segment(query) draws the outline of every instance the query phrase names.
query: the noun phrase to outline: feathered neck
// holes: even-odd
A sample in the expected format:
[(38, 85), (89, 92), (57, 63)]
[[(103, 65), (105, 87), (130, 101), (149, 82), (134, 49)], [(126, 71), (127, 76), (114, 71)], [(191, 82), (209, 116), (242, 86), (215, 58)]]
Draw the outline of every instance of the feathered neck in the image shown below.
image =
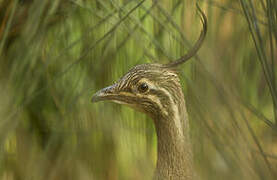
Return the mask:
[(189, 125), (185, 103), (183, 96), (183, 93), (181, 93), (181, 97), (172, 105), (168, 106), (166, 115), (161, 115), (154, 117), (152, 117), (154, 121), (157, 135), (158, 147), (157, 154), (158, 152), (157, 163), (154, 178), (154, 180), (167, 180), (171, 179), (178, 180), (189, 180), (194, 179), (195, 173), (193, 169), (193, 156), (192, 149), (190, 141), (189, 132)]

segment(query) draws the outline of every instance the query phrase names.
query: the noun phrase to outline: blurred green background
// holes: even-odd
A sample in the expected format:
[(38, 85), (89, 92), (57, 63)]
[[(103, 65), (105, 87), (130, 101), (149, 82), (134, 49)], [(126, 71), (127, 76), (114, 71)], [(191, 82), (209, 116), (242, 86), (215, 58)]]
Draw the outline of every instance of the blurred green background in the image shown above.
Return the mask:
[[(114, 82), (136, 64), (156, 62), (167, 63), (185, 54), (198, 37), (202, 27), (200, 19), (196, 11), (195, 1), (179, 0), (140, 1), (136, 0), (62, 0), (50, 1), (44, 0), (0, 0), (0, 180), (56, 180), (67, 179), (123, 180), (127, 179), (138, 180), (151, 179), (155, 167), (156, 157), (156, 141), (155, 130), (151, 119), (127, 107), (107, 102), (92, 104), (90, 100), (94, 92)], [(201, 0), (197, 2), (208, 17), (208, 33), (205, 41), (197, 56), (193, 58), (179, 69), (187, 105), (191, 127), (191, 137), (194, 149), (195, 168), (202, 179), (233, 179), (273, 179), (277, 177), (277, 98), (276, 83), (277, 35), (277, 2), (273, 0)]]

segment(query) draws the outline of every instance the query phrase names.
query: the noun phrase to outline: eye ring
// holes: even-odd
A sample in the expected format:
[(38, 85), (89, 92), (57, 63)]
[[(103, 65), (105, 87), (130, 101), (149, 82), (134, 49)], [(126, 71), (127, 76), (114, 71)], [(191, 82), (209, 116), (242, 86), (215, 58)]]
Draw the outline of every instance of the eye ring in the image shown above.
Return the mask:
[(138, 87), (138, 91), (142, 93), (146, 92), (149, 88), (147, 84), (145, 83), (141, 83)]

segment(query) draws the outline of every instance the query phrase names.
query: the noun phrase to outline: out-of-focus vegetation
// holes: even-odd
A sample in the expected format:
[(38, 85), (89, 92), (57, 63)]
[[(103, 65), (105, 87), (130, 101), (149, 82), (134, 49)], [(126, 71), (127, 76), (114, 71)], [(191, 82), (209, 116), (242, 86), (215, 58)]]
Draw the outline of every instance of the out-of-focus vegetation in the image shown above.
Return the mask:
[[(0, 0), (0, 179), (7, 180), (24, 179), (28, 180), (53, 179), (94, 179), (99, 180), (150, 179), (155, 167), (156, 155), (156, 137), (152, 121), (144, 115), (126, 107), (106, 102), (95, 104), (89, 103), (93, 93), (117, 80), (129, 69), (137, 64), (154, 62), (165, 63), (183, 55), (196, 40), (201, 30), (201, 23), (196, 11), (195, 2), (186, 0), (159, 1), (117, 0), (104, 1), (100, 0), (58, 0), (54, 1), (38, 0)], [(203, 179), (252, 179), (274, 179), (277, 175), (277, 93), (276, 89), (277, 29), (277, 2), (273, 0), (204, 0), (198, 1), (208, 18), (208, 35), (198, 55), (179, 69), (187, 104), (191, 126), (191, 135), (194, 147), (195, 162), (198, 173)]]

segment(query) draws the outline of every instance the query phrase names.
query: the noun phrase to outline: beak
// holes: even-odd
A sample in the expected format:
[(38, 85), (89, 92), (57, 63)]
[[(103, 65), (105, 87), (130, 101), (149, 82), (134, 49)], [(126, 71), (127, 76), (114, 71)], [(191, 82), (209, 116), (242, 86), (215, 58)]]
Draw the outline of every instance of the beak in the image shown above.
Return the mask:
[(105, 88), (104, 88), (95, 93), (92, 98), (91, 101), (93, 103), (106, 100), (110, 100), (116, 95), (115, 90), (116, 84), (113, 85)]

